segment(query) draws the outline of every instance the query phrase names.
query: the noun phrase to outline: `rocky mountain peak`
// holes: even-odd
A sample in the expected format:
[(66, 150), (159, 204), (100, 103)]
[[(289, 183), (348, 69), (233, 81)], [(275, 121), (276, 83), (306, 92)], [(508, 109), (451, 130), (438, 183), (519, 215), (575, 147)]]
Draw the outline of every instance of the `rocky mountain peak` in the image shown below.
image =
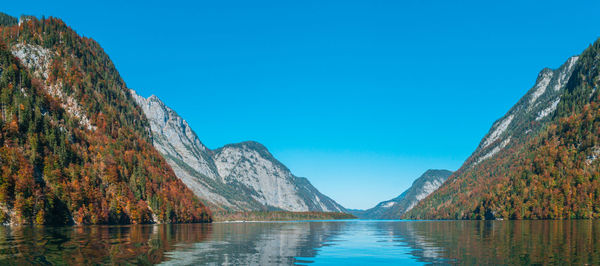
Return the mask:
[(549, 68), (545, 68), (540, 71), (536, 79), (534, 86), (501, 118), (494, 122), (490, 130), (482, 140), (477, 148), (463, 166), (467, 168), (471, 167), (483, 161), (492, 157), (500, 151), (504, 149), (512, 143), (528, 135), (537, 133), (551, 118), (561, 100), (561, 96), (578, 60), (579, 56), (573, 56), (558, 68), (554, 70)]
[(180, 160), (191, 166), (197, 172), (213, 179), (217, 179), (216, 168), (210, 157), (208, 148), (202, 143), (186, 121), (181, 118), (177, 113), (165, 105), (157, 96), (153, 95), (146, 99), (131, 89), (131, 93), (134, 99), (142, 109), (144, 113), (150, 122), (154, 145), (160, 152), (173, 160)]
[(413, 184), (419, 180), (420, 179), (429, 179), (447, 176), (452, 173), (451, 171), (443, 169), (429, 169), (421, 175), (421, 177), (413, 182)]
[(302, 211), (344, 211), (345, 209), (334, 201), (322, 194), (309, 183), (306, 179), (295, 177), (288, 168), (276, 159), (263, 144), (255, 141), (247, 141), (226, 145), (215, 150), (211, 150), (204, 146), (187, 122), (154, 95), (147, 98), (142, 97), (131, 91), (132, 96), (141, 107), (150, 123), (153, 136), (153, 144), (166, 159), (180, 179), (199, 197), (206, 200), (214, 207), (241, 211), (270, 209), (275, 210)]
[(221, 149), (226, 148), (234, 148), (250, 150), (254, 150), (258, 152), (265, 153), (271, 155), (267, 148), (262, 144), (258, 142), (254, 141), (244, 141), (238, 143), (228, 144), (221, 148)]

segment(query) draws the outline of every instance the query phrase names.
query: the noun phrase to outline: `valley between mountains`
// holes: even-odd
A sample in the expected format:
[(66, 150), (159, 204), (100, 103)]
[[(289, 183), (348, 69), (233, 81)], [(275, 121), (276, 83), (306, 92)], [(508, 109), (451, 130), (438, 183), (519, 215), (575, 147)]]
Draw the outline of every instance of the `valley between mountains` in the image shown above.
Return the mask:
[(59, 18), (13, 17), (0, 12), (0, 223), (13, 225), (28, 224), (120, 224), (209, 222), (217, 220), (259, 220), (364, 218), (371, 219), (600, 219), (600, 96), (597, 89), (600, 82), (600, 41), (596, 41), (579, 55), (568, 58), (558, 69), (543, 69), (528, 92), (502, 117), (494, 123), (477, 148), (457, 171), (436, 169), (428, 170), (415, 180), (410, 188), (368, 210), (348, 210), (315, 188), (307, 178), (297, 176), (273, 156), (265, 146), (254, 141), (229, 144), (213, 150), (206, 147), (188, 122), (154, 95), (146, 98), (127, 86), (107, 54), (94, 39), (80, 36)]

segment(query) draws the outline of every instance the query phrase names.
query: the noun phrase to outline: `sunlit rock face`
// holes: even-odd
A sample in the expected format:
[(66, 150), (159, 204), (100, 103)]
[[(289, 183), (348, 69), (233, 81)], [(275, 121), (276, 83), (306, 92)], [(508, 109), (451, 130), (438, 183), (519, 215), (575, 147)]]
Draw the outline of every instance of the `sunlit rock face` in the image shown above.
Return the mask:
[(132, 89), (131, 93), (138, 104), (143, 110), (151, 125), (153, 144), (165, 158), (176, 174), (194, 193), (214, 207), (237, 211), (262, 210), (309, 211), (345, 212), (344, 208), (328, 197), (322, 194), (305, 178), (294, 176), (289, 169), (273, 157), (266, 147), (259, 143), (251, 141), (234, 144), (230, 144), (215, 150), (208, 149), (199, 139), (187, 122), (155, 96), (145, 98), (138, 95)]
[(463, 168), (469, 168), (491, 158), (506, 147), (517, 138), (536, 133), (540, 129), (549, 121), (561, 100), (561, 96), (564, 92), (565, 87), (574, 69), (579, 57), (575, 56), (570, 58), (561, 66), (555, 70), (547, 68), (543, 69), (539, 74), (533, 87), (501, 118), (494, 123), (489, 131), (482, 140), (480, 144), (463, 166)]
[(24, 66), (28, 68), (33, 76), (43, 81), (43, 87), (47, 93), (56, 99), (70, 116), (77, 118), (81, 126), (89, 130), (97, 130), (96, 126), (92, 125), (87, 115), (74, 97), (63, 91), (64, 86), (62, 81), (58, 80), (51, 82), (48, 79), (50, 72), (52, 60), (57, 54), (55, 51), (41, 46), (33, 44), (18, 43), (10, 48), (11, 52)]

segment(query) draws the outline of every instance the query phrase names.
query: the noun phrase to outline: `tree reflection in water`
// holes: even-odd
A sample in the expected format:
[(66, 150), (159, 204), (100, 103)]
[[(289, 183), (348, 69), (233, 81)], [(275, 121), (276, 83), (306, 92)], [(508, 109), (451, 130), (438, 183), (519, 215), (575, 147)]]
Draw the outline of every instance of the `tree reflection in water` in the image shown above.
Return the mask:
[(144, 264), (155, 264), (166, 260), (165, 253), (179, 246), (183, 246), (206, 240), (210, 234), (211, 226), (207, 224), (190, 224), (186, 225), (141, 225), (119, 226), (87, 226), (65, 227), (0, 227), (0, 264), (15, 264), (19, 265), (28, 264), (121, 264), (125, 263)]
[(587, 264), (596, 265), (600, 264), (600, 222), (591, 220), (543, 221), (430, 221), (383, 223), (379, 223), (382, 232), (386, 231), (395, 236), (394, 240), (403, 245), (410, 245), (413, 249), (412, 253), (420, 262), (433, 263), (453, 263), (483, 265), (492, 264), (506, 264), (510, 265), (527, 264)]
[(405, 263), (512, 264), (600, 264), (600, 221), (371, 221), (357, 220), (350, 221), (243, 223), (159, 225), (50, 227), (0, 227), (0, 265), (53, 264), (57, 265), (72, 264), (206, 264), (255, 265), (329, 263)]

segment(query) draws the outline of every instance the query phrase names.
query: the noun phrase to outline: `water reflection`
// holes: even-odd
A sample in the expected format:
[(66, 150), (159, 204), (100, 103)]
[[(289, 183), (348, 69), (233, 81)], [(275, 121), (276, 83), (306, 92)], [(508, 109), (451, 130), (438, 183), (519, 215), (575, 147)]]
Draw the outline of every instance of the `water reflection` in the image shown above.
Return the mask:
[(170, 225), (118, 226), (53, 227), (0, 227), (0, 265), (13, 264), (17, 265), (34, 264), (52, 264), (57, 265), (70, 264), (126, 264), (130, 263), (146, 265), (160, 263), (166, 259), (165, 252), (172, 250), (175, 246), (190, 245), (199, 241), (204, 241), (210, 234), (211, 227), (204, 224), (195, 224), (186, 226)]
[(299, 260), (295, 257), (315, 257), (319, 248), (329, 245), (329, 239), (341, 232), (346, 223), (342, 222), (278, 222), (274, 223), (254, 223), (216, 224), (212, 225), (211, 241), (197, 243), (192, 246), (169, 253), (170, 260), (165, 264), (193, 264), (198, 262), (219, 264), (242, 265), (288, 265), (300, 262), (311, 262)]
[(600, 222), (588, 220), (577, 220), (573, 221), (441, 221), (396, 223), (389, 228), (397, 236), (405, 237), (401, 242), (408, 243), (414, 247), (413, 254), (424, 262), (437, 262), (441, 259), (466, 264), (505, 264), (509, 265), (522, 264), (587, 264), (598, 265), (600, 261)]
[(52, 227), (0, 227), (0, 265), (52, 264), (56, 265), (73, 264), (227, 264), (232, 265), (317, 264), (506, 264), (600, 264), (600, 222), (596, 221), (357, 221), (251, 223), (121, 226)]

